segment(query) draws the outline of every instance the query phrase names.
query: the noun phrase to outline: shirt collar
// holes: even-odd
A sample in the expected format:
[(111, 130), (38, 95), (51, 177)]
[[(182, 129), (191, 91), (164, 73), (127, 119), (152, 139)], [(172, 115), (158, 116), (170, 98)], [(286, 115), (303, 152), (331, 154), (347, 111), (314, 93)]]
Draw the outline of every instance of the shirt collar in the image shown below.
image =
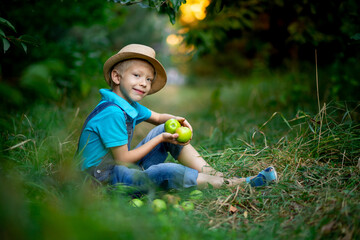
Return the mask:
[(119, 96), (111, 90), (109, 89), (100, 89), (100, 91), (99, 91), (102, 97), (102, 100), (100, 101), (105, 101), (112, 102), (116, 104), (122, 108), (126, 113), (129, 116), (133, 119), (134, 119), (137, 117), (138, 113), (136, 109), (137, 103), (135, 102), (132, 104), (128, 103), (126, 100)]

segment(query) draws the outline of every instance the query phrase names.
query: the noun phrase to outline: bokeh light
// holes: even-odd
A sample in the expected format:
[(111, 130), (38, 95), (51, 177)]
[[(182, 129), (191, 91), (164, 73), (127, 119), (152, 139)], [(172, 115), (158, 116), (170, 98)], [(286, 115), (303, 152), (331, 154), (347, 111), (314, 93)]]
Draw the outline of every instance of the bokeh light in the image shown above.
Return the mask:
[(182, 23), (189, 24), (194, 23), (194, 22), (203, 20), (206, 16), (206, 7), (210, 4), (210, 0), (188, 0), (187, 3), (180, 6), (181, 15), (180, 19)]
[(166, 40), (167, 44), (168, 44), (172, 46), (180, 44), (183, 41), (183, 37), (175, 34), (170, 34), (167, 38)]

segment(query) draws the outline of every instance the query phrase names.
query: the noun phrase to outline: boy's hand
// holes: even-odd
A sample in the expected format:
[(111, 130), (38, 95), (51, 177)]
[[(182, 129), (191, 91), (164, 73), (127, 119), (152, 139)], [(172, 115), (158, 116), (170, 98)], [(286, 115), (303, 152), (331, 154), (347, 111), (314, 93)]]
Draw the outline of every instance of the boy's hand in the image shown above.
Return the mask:
[(177, 133), (173, 134), (165, 132), (163, 134), (162, 132), (163, 141), (166, 142), (178, 145), (180, 145), (184, 146), (190, 143), (190, 139), (188, 142), (184, 143), (178, 142), (176, 139), (180, 136)]
[(191, 131), (192, 133), (193, 131), (192, 126), (190, 124), (185, 118), (181, 117), (175, 117), (176, 121), (177, 119), (181, 125), (181, 126), (188, 127)]

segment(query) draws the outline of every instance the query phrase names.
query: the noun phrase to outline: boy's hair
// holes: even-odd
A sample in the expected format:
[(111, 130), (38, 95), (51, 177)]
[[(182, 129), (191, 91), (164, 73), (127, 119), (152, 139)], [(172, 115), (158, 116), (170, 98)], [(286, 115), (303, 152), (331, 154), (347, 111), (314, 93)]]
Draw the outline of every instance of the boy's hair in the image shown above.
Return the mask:
[[(114, 65), (111, 71), (115, 69), (116, 70), (121, 74), (127, 70), (132, 63), (133, 65), (134, 60), (138, 60), (146, 62), (152, 67), (154, 72), (154, 76), (156, 76), (156, 72), (154, 66), (152, 64), (145, 60), (141, 59), (129, 59), (120, 62)], [(113, 89), (115, 85), (113, 81), (110, 75), (111, 85), (111, 89)]]

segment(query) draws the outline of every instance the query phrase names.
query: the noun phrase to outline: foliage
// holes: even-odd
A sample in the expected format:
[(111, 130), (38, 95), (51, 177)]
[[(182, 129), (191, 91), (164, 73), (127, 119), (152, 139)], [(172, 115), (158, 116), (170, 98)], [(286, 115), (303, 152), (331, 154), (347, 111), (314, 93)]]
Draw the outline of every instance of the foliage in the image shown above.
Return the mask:
[[(248, 54), (252, 51), (256, 54), (261, 54), (257, 45), (248, 46), (253, 40), (258, 41), (263, 44), (267, 42), (271, 44), (273, 61), (276, 57), (285, 58), (290, 58), (290, 50), (296, 51), (293, 57), (305, 60), (313, 59), (313, 52), (309, 55), (302, 55), (302, 49), (313, 48), (324, 48), (328, 49), (332, 46), (336, 46), (338, 51), (344, 51), (346, 44), (351, 42), (359, 31), (356, 15), (358, 8), (356, 1), (350, 0), (339, 2), (333, 2), (325, 5), (320, 2), (311, 2), (303, 0), (299, 0), (290, 2), (279, 0), (281, 1), (246, 0), (242, 1), (213, 0), (207, 9), (208, 13), (206, 19), (193, 25), (186, 34), (188, 44), (194, 44), (199, 47), (200, 54), (205, 54), (213, 51), (220, 53), (227, 45), (232, 43), (241, 48), (243, 53)], [(322, 56), (324, 62), (336, 52), (328, 52)], [(245, 46), (233, 41), (243, 37)], [(276, 66), (279, 62), (271, 61), (272, 66)], [(299, 48), (294, 50), (295, 45)], [(329, 58), (330, 62), (334, 58)]]
[[(210, 77), (216, 74), (230, 73), (239, 76), (259, 71), (266, 71), (270, 68), (297, 72), (302, 72), (310, 70), (307, 66), (311, 64), (315, 67), (314, 53), (317, 48), (318, 67), (325, 73), (331, 71), (333, 75), (326, 78), (326, 84), (328, 100), (340, 99), (353, 100), (358, 99), (356, 92), (359, 92), (358, 78), (359, 74), (356, 69), (350, 70), (355, 62), (359, 61), (360, 42), (358, 36), (360, 23), (357, 17), (359, 7), (355, 0), (335, 1), (327, 4), (317, 1), (298, 0), (294, 1), (279, 1), (245, 0), (241, 1), (213, 0), (207, 8), (207, 14), (205, 20), (187, 24), (181, 21), (178, 26), (181, 30), (179, 34), (183, 36), (188, 46), (195, 46), (194, 56), (196, 61), (191, 62), (190, 66), (196, 74), (201, 74)], [(305, 87), (310, 87), (311, 82), (304, 82)]]
[[(14, 1), (22, 4), (21, 9), (12, 1), (4, 1), (0, 10), (0, 15), (9, 20), (5, 22), (10, 31), (13, 27), (22, 32), (26, 33), (26, 36), (16, 39), (21, 39), (22, 43), (30, 36), (37, 39), (38, 45), (27, 49), (26, 54), (22, 51), (22, 47), (9, 48), (5, 53), (1, 53), (0, 63), (1, 69), (0, 74), (2, 89), (0, 111), (12, 109), (17, 110), (25, 107), (24, 102), (30, 104), (40, 101), (60, 104), (69, 104), (88, 95), (93, 88), (106, 87), (102, 73), (102, 66), (107, 57), (116, 52), (125, 44), (137, 42), (153, 46), (155, 42), (158, 47), (161, 42), (162, 34), (157, 34), (163, 27), (165, 21), (161, 18), (155, 18), (153, 14), (146, 9), (130, 7), (124, 7), (120, 5), (101, 0), (83, 1), (55, 1), (50, 4), (46, 1), (37, 1), (33, 3), (29, 1)], [(18, 94), (10, 94), (6, 89), (12, 92)], [(27, 22), (22, 19), (32, 19)], [(126, 17), (131, 15), (131, 19)]]
[[(201, 85), (178, 89), (170, 88), (145, 100), (144, 104), (159, 111), (170, 112), (175, 111), (189, 120), (194, 128), (193, 144), (198, 148), (202, 156), (226, 176), (244, 176), (253, 175), (268, 165), (275, 165), (279, 175), (279, 183), (268, 187), (254, 189), (245, 184), (231, 189), (205, 189), (203, 199), (192, 200), (188, 192), (170, 192), (171, 198), (180, 197), (180, 201), (194, 201), (195, 211), (185, 211), (176, 207), (170, 207), (163, 212), (155, 213), (151, 207), (151, 201), (156, 198), (163, 198), (166, 193), (159, 191), (144, 197), (145, 206), (136, 209), (130, 205), (131, 196), (125, 195), (126, 189), (122, 188), (111, 189), (93, 184), (78, 171), (78, 163), (73, 158), (80, 126), (83, 120), (96, 103), (95, 95), (83, 100), (79, 108), (39, 104), (30, 108), (26, 114), (18, 114), (11, 117), (12, 127), (1, 135), (1, 143), (0, 222), (4, 227), (0, 237), (7, 239), (84, 239), (105, 237), (109, 239), (129, 238), (134, 239), (192, 239), (314, 239), (337, 238), (357, 239), (360, 235), (359, 209), (359, 132), (359, 107), (351, 109), (341, 102), (323, 105), (320, 112), (314, 114), (311, 105), (296, 109), (289, 108), (285, 105), (269, 105), (272, 95), (276, 95), (286, 81), (281, 80), (277, 83), (264, 79), (253, 80), (246, 83), (243, 81), (210, 89)], [(211, 109), (211, 104), (215, 105), (222, 104), (221, 108)], [(169, 99), (169, 92), (175, 97)], [(212, 98), (210, 92), (215, 91)]]
[(0, 17), (0, 36), (2, 40), (3, 50), (4, 54), (10, 47), (10, 43), (12, 43), (18, 47), (22, 48), (26, 53), (27, 51), (28, 45), (34, 46), (38, 46), (39, 44), (37, 40), (31, 36), (27, 35), (21, 35), (21, 36), (17, 38), (13, 36), (7, 36), (5, 33), (4, 28), (5, 28), (9, 29), (16, 33), (15, 27), (8, 21), (7, 20)]
[[(55, 1), (50, 4), (45, 1), (2, 1), (0, 28), (0, 36), (3, 45), (0, 59), (2, 88), (1, 109), (21, 109), (25, 100), (28, 104), (37, 100), (66, 104), (68, 97), (74, 100), (88, 95), (93, 87), (103, 87), (101, 68), (106, 57), (115, 52), (123, 45), (132, 42), (139, 42), (153, 46), (160, 51), (164, 35), (169, 31), (165, 24), (151, 13), (167, 14), (173, 24), (179, 14), (181, 5), (185, 4), (185, 0), (154, 0), (144, 1), (126, 0), (106, 2), (102, 0), (82, 1)], [(283, 1), (244, 0), (240, 1), (213, 0), (207, 9), (207, 14), (205, 20), (187, 25), (180, 21), (176, 21), (182, 30), (188, 45), (196, 47), (197, 58), (190, 58), (196, 61), (187, 66), (193, 70), (185, 73), (195, 72), (195, 79), (199, 73), (207, 77), (226, 74), (232, 77), (257, 72), (266, 72), (270, 68), (291, 69), (295, 75), (301, 72), (313, 73), (315, 68), (304, 61), (313, 63), (314, 49), (318, 48), (319, 68), (322, 77), (322, 95), (324, 99), (347, 100), (357, 99), (359, 70), (352, 67), (359, 59), (359, 24), (356, 14), (358, 7), (354, 0), (325, 4), (300, 0), (290, 3)], [(34, 86), (38, 84), (34, 77), (24, 80), (25, 74), (42, 65), (41, 83), (50, 85), (42, 89), (52, 89), (49, 97)], [(298, 96), (312, 88), (312, 81), (297, 84), (288, 91), (288, 95)], [(61, 64), (66, 71), (55, 72), (47, 66), (50, 60)], [(184, 68), (184, 58), (175, 57), (176, 61)], [(128, 5), (137, 5), (145, 8), (140, 10)], [(13, 37), (15, 29), (23, 35)], [(22, 4), (20, 9), (17, 4)], [(181, 50), (182, 46), (176, 49)]]
[(125, 5), (129, 5), (138, 4), (142, 7), (149, 8), (154, 8), (160, 13), (164, 13), (168, 15), (171, 23), (175, 25), (176, 18), (179, 11), (179, 7), (183, 4), (186, 3), (186, 0), (149, 0), (145, 1), (131, 0), (113, 0), (114, 2), (119, 3)]
[[(9, 20), (11, 23), (19, 32), (26, 33), (25, 37), (17, 38), (22, 41), (32, 39), (36, 39), (39, 44), (32, 48), (28, 48), (26, 53), (22, 52), (20, 48), (10, 48), (7, 52), (3, 54), (0, 60), (1, 72), (1, 79), (8, 87), (17, 88), (14, 90), (20, 92), (29, 104), (39, 99), (43, 101), (60, 101), (63, 94), (71, 92), (70, 88), (78, 93), (80, 85), (76, 85), (79, 73), (74, 74), (71, 70), (75, 67), (76, 59), (74, 56), (74, 48), (71, 44), (76, 42), (69, 42), (69, 38), (77, 39), (71, 31), (74, 26), (90, 26), (100, 22), (104, 22), (104, 14), (105, 4), (101, 1), (77, 1), (74, 5), (73, 1), (68, 0), (66, 1), (55, 1), (50, 4), (46, 1), (3, 1), (1, 6), (0, 15)], [(0, 107), (5, 108), (9, 106), (19, 108), (23, 107), (23, 104), (14, 104), (15, 100), (11, 98), (5, 98)], [(91, 52), (92, 50), (83, 48), (84, 51)], [(91, 18), (89, 18), (89, 12), (91, 12)], [(90, 41), (96, 42), (96, 38)], [(79, 49), (81, 44), (77, 42)], [(48, 93), (43, 91), (51, 91)]]

